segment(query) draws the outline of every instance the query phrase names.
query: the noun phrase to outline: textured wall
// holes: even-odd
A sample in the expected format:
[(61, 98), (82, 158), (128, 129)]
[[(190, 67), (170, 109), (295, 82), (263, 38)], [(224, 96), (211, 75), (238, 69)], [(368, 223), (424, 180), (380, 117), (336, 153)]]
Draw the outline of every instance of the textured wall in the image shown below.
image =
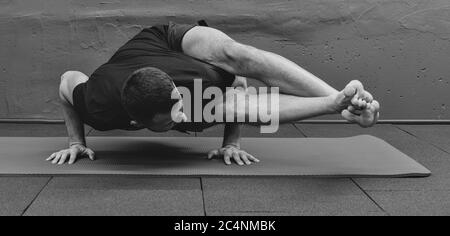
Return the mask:
[(201, 0), (0, 0), (0, 118), (61, 118), (57, 103), (57, 86), (60, 74), (67, 70), (79, 70), (89, 74), (104, 61), (124, 42), (143, 27), (170, 20), (190, 23), (202, 18), (207, 19), (210, 24), (228, 33), (237, 40), (279, 53), (295, 61), (338, 88), (342, 88), (351, 79), (361, 79), (383, 104), (383, 119), (450, 119), (450, 84), (450, 0)]

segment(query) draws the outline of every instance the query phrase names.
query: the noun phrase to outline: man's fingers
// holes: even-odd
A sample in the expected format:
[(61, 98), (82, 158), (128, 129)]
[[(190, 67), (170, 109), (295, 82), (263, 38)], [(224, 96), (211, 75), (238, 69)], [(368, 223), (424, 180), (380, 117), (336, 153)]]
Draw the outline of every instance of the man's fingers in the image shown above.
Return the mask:
[(52, 161), (52, 164), (57, 164), (62, 154), (61, 152), (58, 152), (55, 157)]
[(210, 151), (208, 154), (208, 159), (210, 160), (219, 155), (219, 150), (212, 150), (214, 151)]
[(258, 163), (261, 161), (250, 154), (247, 154), (248, 159), (251, 161), (256, 162), (254, 163)]
[(58, 165), (60, 165), (64, 164), (66, 160), (69, 155), (66, 151), (65, 153), (62, 154), (60, 159), (59, 160)]
[(53, 154), (49, 156), (46, 160), (47, 161), (49, 161), (56, 157), (56, 154), (58, 153), (53, 153)]
[(236, 149), (230, 148), (221, 148), (223, 149), (213, 150), (208, 153), (208, 159), (212, 159), (215, 156), (222, 156), (225, 163), (225, 164), (230, 165), (232, 164), (232, 161), (241, 166), (246, 165), (251, 165), (253, 161), (254, 163), (261, 162), (256, 158), (249, 154), (244, 151), (234, 150)]
[(76, 151), (72, 150), (70, 152), (70, 156), (68, 164), (72, 164), (76, 161), (77, 155)]
[(228, 153), (224, 153), (224, 160), (227, 165), (231, 165), (232, 164), (231, 161), (231, 155), (227, 152)]
[(53, 164), (63, 165), (67, 160), (69, 165), (75, 163), (79, 155), (86, 156), (90, 158), (88, 159), (95, 160), (95, 153), (90, 149), (85, 149), (81, 154), (79, 149), (70, 149), (62, 150), (58, 152), (54, 153), (49, 157), (45, 160), (49, 161)]
[(234, 160), (235, 160), (237, 164), (241, 166), (245, 164), (244, 163), (241, 159), (238, 153), (233, 153), (232, 155)]
[(88, 150), (87, 153), (88, 156), (90, 160), (94, 161), (95, 159), (95, 154), (92, 150)]
[(246, 165), (250, 165), (252, 164), (250, 160), (248, 158), (246, 153), (240, 153), (239, 155), (241, 159)]

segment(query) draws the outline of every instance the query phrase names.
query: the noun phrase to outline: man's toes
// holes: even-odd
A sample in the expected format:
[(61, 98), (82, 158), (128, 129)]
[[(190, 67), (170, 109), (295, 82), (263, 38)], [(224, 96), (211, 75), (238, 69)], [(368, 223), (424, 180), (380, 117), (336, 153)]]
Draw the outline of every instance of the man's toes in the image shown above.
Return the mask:
[(374, 114), (374, 124), (378, 122), (380, 115), (380, 105), (377, 101), (373, 101), (371, 104), (372, 109)]
[(342, 117), (348, 121), (353, 123), (358, 121), (358, 118), (359, 116), (352, 113), (348, 110), (343, 110), (341, 113)]
[(378, 101), (374, 100), (371, 102), (371, 104), (372, 108), (376, 111), (379, 111), (380, 109), (380, 105)]
[(348, 111), (356, 115), (361, 115), (363, 111), (364, 110), (356, 109), (355, 106), (351, 105), (349, 105), (347, 109)]
[(351, 97), (355, 96), (357, 92), (357, 88), (352, 86), (346, 86), (344, 90), (344, 95), (347, 97)]
[(359, 95), (356, 97), (360, 97), (361, 94), (364, 93), (364, 88), (363, 84), (359, 81), (357, 80), (353, 80), (345, 87), (344, 92), (345, 96), (350, 97), (357, 95)]
[(366, 109), (366, 108), (368, 104), (368, 103), (360, 98), (359, 98), (356, 96), (354, 96), (351, 101), (352, 105), (356, 107), (361, 110)]
[(368, 103), (371, 103), (373, 101), (373, 97), (369, 92), (365, 91), (361, 94), (361, 99), (362, 99)]
[(347, 85), (350, 86), (351, 86), (357, 89), (358, 92), (360, 92), (364, 91), (364, 87), (362, 83), (358, 80), (353, 80)]
[(366, 109), (368, 104), (365, 100), (361, 99), (359, 99), (359, 104), (361, 109)]
[(377, 108), (378, 104), (368, 104), (368, 105), (367, 109), (364, 110), (361, 116), (362, 120), (362, 126), (365, 127), (371, 127), (375, 125), (378, 121), (379, 116), (379, 112)]
[(368, 103), (366, 109), (364, 109), (366, 113), (366, 114), (370, 114), (368, 113), (375, 115), (379, 112), (380, 106), (378, 102), (374, 100), (372, 103)]

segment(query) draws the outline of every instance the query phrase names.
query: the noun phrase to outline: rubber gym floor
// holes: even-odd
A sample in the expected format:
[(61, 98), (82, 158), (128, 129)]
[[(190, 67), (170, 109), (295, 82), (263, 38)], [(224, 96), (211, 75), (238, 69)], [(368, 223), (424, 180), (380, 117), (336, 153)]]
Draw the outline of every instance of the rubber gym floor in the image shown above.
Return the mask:
[[(340, 178), (268, 177), (209, 177), (193, 178), (171, 177), (126, 176), (0, 176), (0, 215), (153, 215), (210, 216), (233, 215), (243, 216), (268, 215), (368, 215), (384, 216), (405, 215), (450, 215), (450, 134), (450, 125), (400, 125), (382, 124), (370, 129), (362, 129), (355, 125), (341, 124), (297, 124), (282, 125), (279, 132), (269, 136), (284, 137), (344, 137), (362, 134), (369, 134), (381, 138), (419, 162), (433, 172), (432, 176), (427, 178)], [(0, 124), (0, 135), (5, 137), (24, 136), (42, 137), (51, 136), (66, 136), (65, 126), (61, 124)], [(86, 127), (87, 136), (181, 136), (189, 134), (175, 133), (156, 134), (147, 131), (131, 132), (116, 131), (101, 133)], [(201, 133), (190, 134), (193, 138), (202, 136), (221, 137), (223, 127), (218, 126)], [(260, 134), (256, 127), (246, 126), (244, 130), (244, 137), (268, 137)]]

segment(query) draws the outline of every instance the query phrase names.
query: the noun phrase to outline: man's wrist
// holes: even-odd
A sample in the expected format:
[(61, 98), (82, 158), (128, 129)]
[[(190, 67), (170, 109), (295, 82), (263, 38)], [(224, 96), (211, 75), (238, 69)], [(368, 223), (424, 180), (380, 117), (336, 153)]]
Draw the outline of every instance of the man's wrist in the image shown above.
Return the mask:
[(86, 147), (86, 144), (83, 142), (70, 142), (69, 145), (70, 148), (75, 146), (79, 146)]
[(223, 146), (223, 148), (232, 147), (239, 149), (240, 149), (240, 144), (238, 143), (224, 143)]

